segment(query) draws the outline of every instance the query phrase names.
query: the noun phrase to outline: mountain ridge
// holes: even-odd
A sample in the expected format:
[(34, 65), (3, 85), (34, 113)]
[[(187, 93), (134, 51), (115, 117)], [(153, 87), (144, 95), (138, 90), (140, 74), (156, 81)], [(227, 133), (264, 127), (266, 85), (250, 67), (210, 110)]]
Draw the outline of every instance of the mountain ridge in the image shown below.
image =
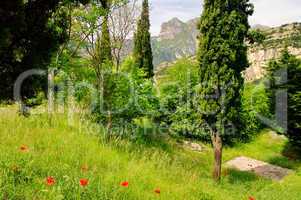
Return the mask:
[[(265, 74), (265, 68), (269, 60), (276, 59), (280, 56), (282, 50), (287, 47), (290, 52), (294, 55), (301, 58), (301, 23), (295, 22), (296, 23), (285, 24), (278, 27), (270, 27), (262, 25), (255, 25), (251, 28), (254, 29), (259, 30), (266, 35), (266, 40), (261, 44), (250, 45), (248, 51), (248, 56), (250, 63), (250, 67), (244, 72), (246, 81), (253, 81), (262, 78)], [(168, 65), (178, 59), (194, 56), (197, 50), (197, 39), (198, 35), (197, 25), (200, 18), (195, 18), (184, 22), (177, 18), (172, 18), (172, 19), (162, 24), (160, 34), (157, 36), (152, 38), (152, 42), (154, 58), (154, 65), (158, 68), (162, 68), (162, 65)]]

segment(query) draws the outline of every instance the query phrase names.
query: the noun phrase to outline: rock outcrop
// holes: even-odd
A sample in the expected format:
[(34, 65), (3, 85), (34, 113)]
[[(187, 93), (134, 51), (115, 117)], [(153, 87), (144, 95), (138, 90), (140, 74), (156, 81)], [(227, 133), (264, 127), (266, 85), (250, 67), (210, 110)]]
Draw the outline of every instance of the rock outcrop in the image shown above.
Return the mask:
[(270, 60), (276, 59), (280, 56), (282, 51), (286, 48), (288, 48), (289, 52), (298, 57), (301, 58), (301, 23), (295, 23), (291, 24), (284, 25), (280, 27), (272, 28), (261, 30), (268, 38), (262, 43), (264, 44), (251, 46), (250, 45), (248, 55), (251, 66), (246, 70), (245, 75), (245, 79), (248, 81), (253, 81), (264, 77), (266, 71), (265, 69), (267, 65)]
[(154, 65), (156, 66), (164, 62), (172, 62), (178, 59), (192, 55), (194, 55), (196, 51), (196, 44), (197, 40), (196, 40), (198, 33), (197, 28), (197, 24), (198, 20), (194, 19), (187, 22), (183, 22), (177, 18), (173, 18), (173, 19), (167, 22), (162, 24), (160, 33), (158, 37), (153, 37), (152, 42), (153, 51), (154, 57)]

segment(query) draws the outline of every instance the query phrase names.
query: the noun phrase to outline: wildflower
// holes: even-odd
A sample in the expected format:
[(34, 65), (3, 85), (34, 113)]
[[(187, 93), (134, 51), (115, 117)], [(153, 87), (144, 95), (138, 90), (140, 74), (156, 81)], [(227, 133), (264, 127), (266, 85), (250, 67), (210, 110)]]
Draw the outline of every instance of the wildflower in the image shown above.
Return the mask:
[(28, 147), (26, 145), (22, 145), (20, 148), (20, 151), (24, 152), (28, 151)]
[(89, 184), (89, 180), (87, 179), (80, 179), (80, 181), (79, 182), (82, 187), (84, 187), (88, 185)]
[(47, 185), (50, 186), (54, 185), (55, 183), (55, 179), (54, 178), (50, 176), (51, 177), (47, 177), (46, 182)]
[(157, 194), (160, 194), (161, 192), (162, 191), (158, 188), (153, 191)]
[(123, 181), (125, 182), (121, 182), (121, 186), (126, 187), (130, 186), (129, 185), (129, 182), (127, 181)]
[(250, 200), (256, 200), (254, 197), (250, 196), (249, 199)]

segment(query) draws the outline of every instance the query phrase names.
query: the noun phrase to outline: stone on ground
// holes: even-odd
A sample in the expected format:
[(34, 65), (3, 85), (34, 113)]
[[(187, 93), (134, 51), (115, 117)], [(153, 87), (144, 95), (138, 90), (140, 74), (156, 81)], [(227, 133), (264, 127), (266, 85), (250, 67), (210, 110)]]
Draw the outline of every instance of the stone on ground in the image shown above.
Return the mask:
[(183, 144), (184, 142), (184, 147), (185, 147), (193, 151), (200, 152), (204, 151), (204, 148), (199, 144), (188, 141), (184, 141)]
[(270, 179), (278, 181), (282, 180), (282, 179), (288, 175), (293, 172), (292, 170), (273, 165), (270, 164), (265, 162), (246, 157), (238, 157), (234, 159), (227, 162), (226, 165), (227, 167), (237, 169), (235, 170), (250, 172), (254, 172), (256, 175), (264, 177)]

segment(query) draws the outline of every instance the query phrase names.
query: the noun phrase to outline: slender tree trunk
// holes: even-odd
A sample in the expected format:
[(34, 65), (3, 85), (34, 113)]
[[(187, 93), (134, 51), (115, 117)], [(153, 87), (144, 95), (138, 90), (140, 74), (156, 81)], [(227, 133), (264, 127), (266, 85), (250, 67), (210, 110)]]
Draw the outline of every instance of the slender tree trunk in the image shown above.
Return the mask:
[(221, 136), (217, 133), (213, 133), (211, 137), (212, 137), (212, 142), (214, 149), (214, 166), (213, 175), (213, 179), (218, 182), (221, 178), (221, 174), (222, 158), (222, 150), (223, 146), (222, 144), (222, 140)]
[[(54, 110), (54, 100), (55, 102), (54, 93), (54, 69), (50, 69), (48, 72), (48, 96), (47, 94), (48, 98), (48, 116), (49, 124), (52, 125), (52, 121)], [(58, 56), (57, 59), (56, 64), (58, 61)]]
[(116, 64), (117, 72), (119, 72), (120, 64), (120, 56), (117, 56), (116, 60)]
[(109, 135), (111, 135), (112, 129), (112, 115), (111, 111), (108, 111), (108, 117), (107, 128)]
[[(67, 98), (68, 108), (68, 125), (70, 126), (74, 126), (74, 116), (76, 105), (75, 95), (74, 86), (72, 81), (69, 77), (68, 84), (68, 94)], [(72, 75), (71, 73), (70, 77)]]

